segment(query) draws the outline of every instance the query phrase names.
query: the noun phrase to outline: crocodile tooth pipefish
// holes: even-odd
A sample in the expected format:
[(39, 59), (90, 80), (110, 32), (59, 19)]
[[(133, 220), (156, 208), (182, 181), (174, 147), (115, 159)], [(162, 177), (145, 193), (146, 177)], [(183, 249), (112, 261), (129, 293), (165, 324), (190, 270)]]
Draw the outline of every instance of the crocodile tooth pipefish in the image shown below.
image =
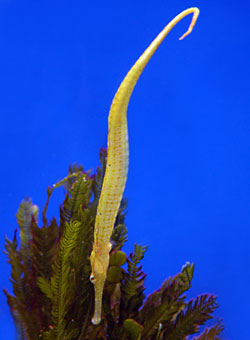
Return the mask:
[(103, 289), (109, 263), (109, 253), (111, 249), (110, 239), (126, 183), (128, 171), (128, 159), (129, 151), (128, 144), (127, 111), (128, 103), (134, 88), (143, 70), (148, 62), (167, 35), (177, 23), (189, 14), (193, 13), (192, 21), (187, 31), (181, 36), (180, 40), (190, 34), (195, 24), (199, 14), (199, 8), (193, 7), (182, 12), (173, 19), (161, 32), (153, 41), (132, 67), (122, 82), (114, 98), (110, 109), (108, 121), (108, 135), (107, 164), (100, 196), (98, 204), (94, 230), (94, 240), (93, 247), (90, 258), (92, 272), (89, 278), (94, 285), (95, 297), (95, 304), (94, 315), (91, 322), (96, 325), (100, 323), (101, 319)]

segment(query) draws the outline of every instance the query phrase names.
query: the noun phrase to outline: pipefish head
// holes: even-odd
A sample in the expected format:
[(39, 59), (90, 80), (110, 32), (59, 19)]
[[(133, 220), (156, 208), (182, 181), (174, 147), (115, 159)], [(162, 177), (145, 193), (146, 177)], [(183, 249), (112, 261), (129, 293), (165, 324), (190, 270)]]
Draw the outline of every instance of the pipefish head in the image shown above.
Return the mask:
[(99, 324), (101, 320), (102, 302), (103, 289), (106, 278), (106, 274), (109, 261), (108, 257), (101, 256), (97, 257), (93, 251), (91, 254), (90, 259), (92, 271), (90, 277), (91, 284), (92, 282), (94, 286), (95, 296), (95, 304), (94, 315), (91, 321), (95, 325)]

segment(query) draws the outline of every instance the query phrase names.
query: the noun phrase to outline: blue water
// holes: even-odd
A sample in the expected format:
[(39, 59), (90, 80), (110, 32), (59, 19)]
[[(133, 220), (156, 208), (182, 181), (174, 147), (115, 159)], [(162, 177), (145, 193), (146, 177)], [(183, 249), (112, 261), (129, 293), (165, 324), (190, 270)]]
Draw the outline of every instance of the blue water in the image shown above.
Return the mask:
[[(95, 169), (98, 163), (98, 152), (100, 147), (106, 146), (108, 110), (116, 90), (129, 68), (163, 27), (180, 11), (190, 6), (199, 6), (201, 13), (193, 33), (182, 41), (178, 41), (190, 22), (190, 18), (186, 18), (170, 34), (147, 67), (134, 91), (128, 110), (130, 149), (130, 169), (125, 195), (129, 198), (127, 221), (129, 240), (125, 248), (129, 252), (135, 242), (149, 246), (144, 262), (144, 270), (148, 273), (146, 294), (158, 288), (165, 278), (178, 272), (186, 261), (194, 262), (196, 266), (190, 297), (205, 292), (216, 293), (220, 306), (215, 315), (224, 319), (225, 328), (224, 337), (233, 340), (246, 340), (249, 335), (249, 283), (250, 279), (249, 260), (249, 119), (250, 2), (245, 0), (232, 3), (225, 1), (128, 1), (124, 2), (112, 1), (24, 1), (2, 0), (0, 4), (0, 60), (1, 70), (0, 93), (1, 117), (0, 132), (1, 144), (0, 249), (3, 249), (4, 235), (12, 236), (16, 226), (15, 215), (19, 202), (27, 195), (42, 208), (45, 202), (47, 187), (66, 175), (69, 163), (82, 163), (86, 169)], [(0, 294), (0, 339), (14, 340), (14, 328), (4, 294)], [(0, 287), (11, 289), (8, 280), (10, 269), (4, 254), (0, 253), (1, 274)], [(52, 199), (48, 216), (58, 215), (58, 204), (64, 195), (60, 189)]]

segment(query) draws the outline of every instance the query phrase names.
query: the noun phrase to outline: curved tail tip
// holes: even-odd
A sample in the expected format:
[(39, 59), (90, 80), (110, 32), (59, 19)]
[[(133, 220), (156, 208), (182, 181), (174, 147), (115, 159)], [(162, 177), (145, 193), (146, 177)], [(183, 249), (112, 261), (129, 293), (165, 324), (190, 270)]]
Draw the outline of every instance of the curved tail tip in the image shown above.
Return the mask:
[(189, 14), (193, 13), (193, 14), (192, 20), (189, 26), (187, 31), (179, 38), (179, 40), (183, 40), (185, 37), (191, 33), (195, 25), (200, 12), (199, 8), (195, 7), (189, 9), (186, 11), (190, 11)]

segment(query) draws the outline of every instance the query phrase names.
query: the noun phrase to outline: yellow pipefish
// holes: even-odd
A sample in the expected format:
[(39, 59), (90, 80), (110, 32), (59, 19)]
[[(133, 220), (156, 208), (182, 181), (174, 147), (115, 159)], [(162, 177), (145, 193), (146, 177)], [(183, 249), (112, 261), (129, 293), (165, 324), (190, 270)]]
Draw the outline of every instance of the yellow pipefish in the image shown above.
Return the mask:
[(109, 253), (111, 249), (110, 239), (126, 183), (128, 170), (128, 156), (129, 152), (128, 145), (127, 114), (127, 109), (130, 97), (135, 86), (143, 70), (148, 62), (164, 39), (174, 26), (182, 19), (189, 14), (193, 13), (193, 17), (190, 25), (187, 31), (180, 39), (181, 40), (191, 32), (196, 22), (199, 12), (198, 8), (193, 7), (183, 11), (170, 22), (155, 39), (132, 67), (121, 84), (113, 100), (110, 110), (108, 124), (108, 138), (107, 165), (101, 192), (97, 210), (94, 232), (94, 243), (90, 258), (92, 271), (90, 279), (94, 285), (95, 295), (95, 306), (94, 315), (92, 319), (92, 324), (99, 324), (101, 320), (102, 301), (103, 289), (106, 278), (107, 269), (109, 264)]

